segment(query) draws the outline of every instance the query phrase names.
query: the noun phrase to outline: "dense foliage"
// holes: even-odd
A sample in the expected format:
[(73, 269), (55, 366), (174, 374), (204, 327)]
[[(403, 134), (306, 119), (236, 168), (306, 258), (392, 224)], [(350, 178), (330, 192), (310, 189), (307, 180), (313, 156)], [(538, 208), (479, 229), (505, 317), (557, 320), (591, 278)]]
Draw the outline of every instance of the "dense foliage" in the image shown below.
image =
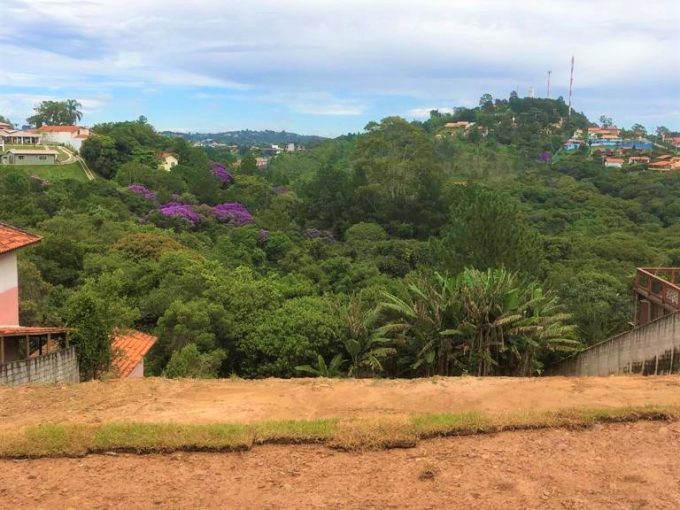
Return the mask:
[[(0, 172), (0, 219), (42, 234), (45, 240), (20, 258), (23, 323), (66, 323), (79, 328), (77, 336), (88, 377), (98, 377), (111, 362), (105, 337), (114, 327), (131, 326), (160, 336), (146, 363), (149, 373), (175, 377), (335, 375), (409, 377), (437, 374), (534, 374), (570, 351), (627, 328), (633, 312), (629, 283), (637, 265), (680, 265), (680, 174), (629, 173), (597, 167), (579, 155), (550, 163), (549, 153), (587, 119), (577, 114), (567, 121), (564, 101), (511, 98), (506, 101), (483, 97), (479, 107), (446, 115), (435, 112), (423, 124), (392, 117), (368, 125), (364, 133), (326, 141), (307, 151), (275, 157), (266, 172), (208, 154), (184, 140), (160, 135), (144, 120), (98, 125), (81, 150), (91, 167), (103, 177), (93, 182), (53, 181), (46, 185), (9, 168)], [(442, 136), (446, 121), (471, 120), (482, 126), (463, 136)], [(180, 164), (168, 172), (158, 169), (160, 151), (176, 153)]]

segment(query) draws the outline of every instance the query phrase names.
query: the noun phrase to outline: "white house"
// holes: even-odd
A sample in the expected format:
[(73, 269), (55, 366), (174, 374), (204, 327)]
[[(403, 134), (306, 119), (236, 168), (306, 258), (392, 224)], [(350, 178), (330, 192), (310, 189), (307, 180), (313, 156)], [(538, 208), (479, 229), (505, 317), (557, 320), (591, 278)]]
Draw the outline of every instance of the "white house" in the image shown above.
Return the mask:
[(170, 171), (173, 167), (178, 165), (179, 162), (177, 156), (169, 152), (162, 152), (160, 155), (161, 162), (159, 167), (166, 171)]
[(90, 133), (89, 129), (73, 125), (66, 126), (43, 126), (35, 130), (42, 135), (42, 143), (63, 144), (71, 147), (77, 151), (79, 151), (83, 141), (89, 137)]

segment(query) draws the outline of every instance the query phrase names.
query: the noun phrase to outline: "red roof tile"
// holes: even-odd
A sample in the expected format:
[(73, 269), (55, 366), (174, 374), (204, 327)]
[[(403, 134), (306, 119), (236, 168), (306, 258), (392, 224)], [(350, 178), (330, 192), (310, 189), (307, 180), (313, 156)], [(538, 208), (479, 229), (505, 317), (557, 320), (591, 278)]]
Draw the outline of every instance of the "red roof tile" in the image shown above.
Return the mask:
[(38, 132), (77, 132), (81, 127), (73, 125), (57, 126), (50, 125), (48, 126), (43, 126), (37, 129)]
[(117, 333), (112, 343), (113, 351), (113, 367), (119, 378), (125, 378), (129, 376), (155, 343), (158, 339), (155, 336), (134, 330), (128, 330)]
[(41, 237), (24, 231), (3, 223), (0, 223), (0, 254), (2, 254), (27, 246), (37, 243), (41, 240)]

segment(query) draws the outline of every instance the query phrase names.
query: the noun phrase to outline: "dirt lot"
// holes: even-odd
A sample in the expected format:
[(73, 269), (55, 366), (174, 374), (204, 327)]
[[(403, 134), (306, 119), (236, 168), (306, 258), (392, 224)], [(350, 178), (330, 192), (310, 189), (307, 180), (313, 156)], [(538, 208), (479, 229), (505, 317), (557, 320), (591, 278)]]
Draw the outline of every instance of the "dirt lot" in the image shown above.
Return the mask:
[(310, 379), (284, 380), (272, 379), (252, 381), (238, 380), (203, 381), (154, 379), (98, 382), (60, 387), (44, 387), (0, 388), (0, 430), (44, 423), (128, 421), (201, 423), (222, 422), (246, 423), (265, 420), (398, 415), (477, 410), (488, 412), (553, 409), (569, 407), (615, 407), (651, 404), (680, 405), (680, 376), (661, 377), (551, 378), (441, 378), (414, 380), (344, 380)]
[(149, 509), (234, 508), (245, 509), (440, 509), (457, 508), (512, 509), (680, 509), (680, 423), (642, 422), (632, 424), (600, 426), (584, 431), (550, 430), (523, 432), (510, 432), (489, 436), (474, 436), (423, 441), (415, 449), (344, 453), (319, 446), (264, 446), (242, 454), (231, 453), (219, 454), (179, 453), (162, 456), (92, 456), (78, 459), (0, 460), (0, 500), (4, 509)]

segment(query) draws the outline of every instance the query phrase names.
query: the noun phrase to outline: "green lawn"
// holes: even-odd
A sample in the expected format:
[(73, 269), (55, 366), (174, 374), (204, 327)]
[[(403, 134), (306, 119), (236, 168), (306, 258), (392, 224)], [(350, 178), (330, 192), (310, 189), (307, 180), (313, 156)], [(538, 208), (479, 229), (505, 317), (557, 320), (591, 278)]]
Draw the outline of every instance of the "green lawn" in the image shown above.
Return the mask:
[(24, 166), (20, 165), (11, 165), (1, 166), (0, 170), (20, 170), (24, 172), (28, 175), (36, 175), (49, 181), (69, 179), (73, 179), (81, 181), (88, 181), (83, 169), (76, 163), (65, 165), (28, 165)]

